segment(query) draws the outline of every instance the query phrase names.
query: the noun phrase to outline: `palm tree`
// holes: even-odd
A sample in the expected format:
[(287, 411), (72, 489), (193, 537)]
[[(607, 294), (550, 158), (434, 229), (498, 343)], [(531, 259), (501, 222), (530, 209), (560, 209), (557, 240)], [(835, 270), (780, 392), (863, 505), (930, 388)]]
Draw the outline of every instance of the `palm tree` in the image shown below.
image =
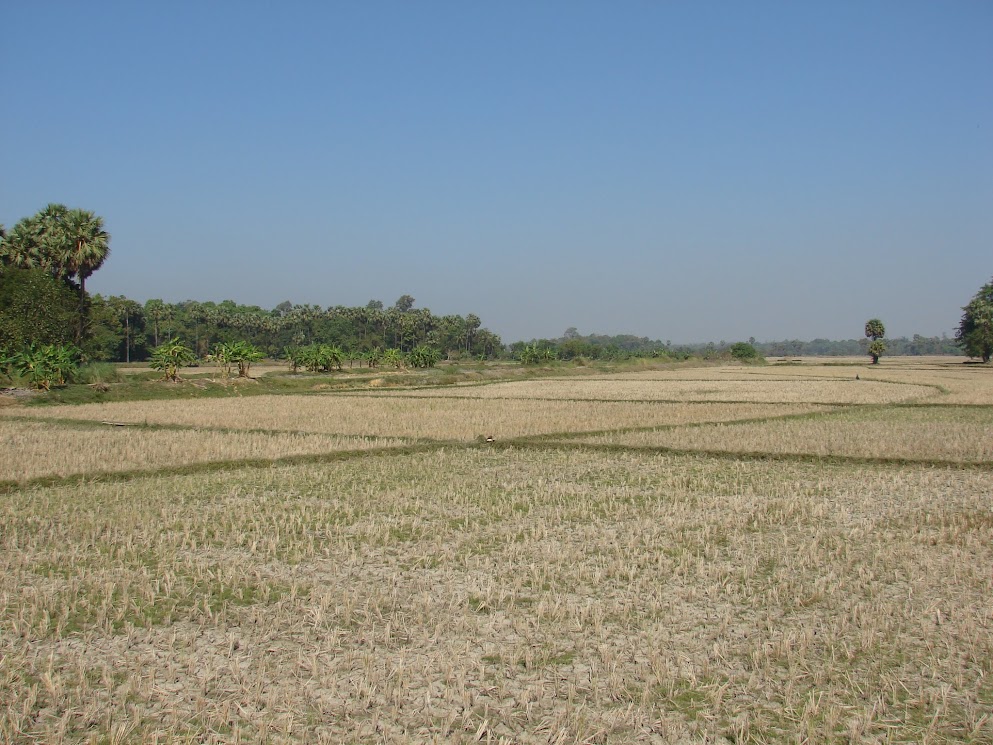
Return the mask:
[(150, 299), (145, 303), (144, 310), (145, 315), (153, 321), (153, 338), (155, 347), (159, 347), (159, 341), (160, 323), (167, 317), (167, 310), (164, 303), (161, 299)]
[(473, 334), (481, 325), (481, 320), (477, 315), (470, 313), (465, 318), (465, 328), (466, 350), (467, 353), (471, 353)]
[(37, 216), (20, 219), (7, 234), (0, 250), (0, 263), (10, 266), (25, 268), (40, 268), (49, 270), (51, 263), (42, 248), (42, 228)]
[(51, 203), (35, 215), (19, 220), (3, 242), (0, 260), (9, 265), (45, 269), (59, 279), (77, 283), (81, 298), (85, 293), (85, 280), (103, 264), (109, 254), (109, 236), (103, 226), (103, 219), (88, 210), (69, 209), (63, 204)]
[(133, 336), (131, 330), (131, 320), (140, 318), (142, 314), (142, 306), (136, 302), (123, 296), (117, 296), (109, 298), (108, 302), (112, 309), (119, 319), (123, 321), (125, 328), (125, 352), (126, 362), (130, 362), (130, 352), (134, 346), (133, 341)]

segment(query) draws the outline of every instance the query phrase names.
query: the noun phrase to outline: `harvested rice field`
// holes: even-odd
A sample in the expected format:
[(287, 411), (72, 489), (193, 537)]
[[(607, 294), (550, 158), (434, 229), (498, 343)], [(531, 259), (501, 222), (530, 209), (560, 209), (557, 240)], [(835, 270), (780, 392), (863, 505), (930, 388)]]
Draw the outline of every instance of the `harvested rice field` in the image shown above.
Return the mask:
[(895, 403), (938, 395), (938, 391), (921, 385), (853, 380), (781, 379), (765, 380), (761, 379), (733, 380), (711, 379), (688, 380), (657, 375), (637, 379), (567, 380), (551, 379), (415, 391), (403, 395), (418, 397), (462, 397), (474, 399), (616, 401), (639, 401), (691, 403), (708, 402), (785, 404), (848, 404)]
[(48, 418), (93, 422), (110, 421), (134, 424), (281, 432), (301, 432), (355, 436), (417, 438), (438, 441), (470, 441), (484, 435), (505, 438), (571, 432), (746, 419), (809, 412), (819, 407), (801, 404), (723, 404), (703, 402), (695, 406), (618, 401), (592, 401), (576, 402), (519, 398), (511, 402), (499, 400), (469, 400), (456, 397), (411, 398), (402, 395), (354, 396), (339, 394), (256, 396), (249, 402), (240, 398), (93, 404), (3, 411), (10, 418), (22, 413), (40, 421)]
[(190, 464), (259, 459), (268, 460), (345, 451), (357, 451), (406, 445), (406, 441), (394, 438), (348, 437), (333, 435), (248, 431), (223, 431), (106, 426), (98, 423), (91, 426), (53, 426), (45, 422), (8, 420), (0, 420), (0, 441), (5, 445), (0, 451), (0, 481), (20, 481), (43, 477), (111, 473), (185, 466)]
[(881, 411), (872, 407), (842, 412), (838, 414), (750, 423), (720, 423), (706, 426), (671, 428), (582, 437), (579, 442), (715, 452), (775, 454), (807, 454), (817, 456), (842, 456), (862, 458), (951, 461), (985, 463), (993, 463), (993, 407), (930, 407), (894, 408)]
[(993, 406), (983, 402), (991, 370), (931, 360), (924, 367), (815, 364), (666, 370), (364, 394), (337, 393), (57, 406), (8, 405), (0, 413), (0, 743), (471, 743), (993, 743)]

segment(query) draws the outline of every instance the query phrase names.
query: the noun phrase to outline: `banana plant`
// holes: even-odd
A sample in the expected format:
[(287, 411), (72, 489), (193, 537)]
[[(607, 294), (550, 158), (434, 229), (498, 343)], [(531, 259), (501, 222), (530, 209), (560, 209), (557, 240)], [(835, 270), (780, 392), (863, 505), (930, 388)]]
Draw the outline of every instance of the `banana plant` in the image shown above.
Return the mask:
[(405, 359), (403, 353), (398, 348), (389, 348), (383, 354), (383, 363), (387, 365), (391, 365), (397, 368), (401, 368), (404, 364)]
[(245, 378), (249, 377), (250, 368), (252, 363), (260, 361), (264, 358), (262, 351), (252, 344), (244, 340), (226, 343), (216, 344), (212, 358), (225, 370), (225, 375), (229, 375), (234, 364), (238, 366), (239, 377)]
[(407, 356), (408, 363), (415, 368), (430, 368), (435, 366), (441, 358), (441, 354), (435, 348), (425, 345), (417, 345)]
[(25, 379), (31, 387), (40, 390), (49, 390), (53, 387), (61, 387), (72, 381), (78, 369), (81, 351), (73, 345), (36, 345), (32, 344), (18, 352), (5, 357), (2, 362), (11, 375)]
[(178, 337), (165, 342), (154, 349), (149, 363), (150, 367), (163, 372), (163, 379), (173, 382), (179, 382), (178, 369), (189, 366), (196, 360), (196, 356), (192, 349), (178, 339)]
[(383, 362), (383, 354), (382, 350), (377, 347), (370, 350), (364, 355), (368, 368), (376, 368)]

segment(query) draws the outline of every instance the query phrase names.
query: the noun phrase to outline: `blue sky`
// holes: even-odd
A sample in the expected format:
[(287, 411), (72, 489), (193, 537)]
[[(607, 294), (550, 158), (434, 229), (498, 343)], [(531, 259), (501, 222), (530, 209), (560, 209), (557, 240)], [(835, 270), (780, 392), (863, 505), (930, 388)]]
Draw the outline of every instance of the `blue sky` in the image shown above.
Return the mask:
[(506, 340), (557, 335), (572, 325), (584, 333), (633, 333), (676, 342), (858, 336), (867, 317), (882, 317), (891, 336), (952, 332), (965, 302), (993, 275), (993, 2), (733, 2), (222, 2), (7, 2), (1, 8), (0, 221), (9, 226), (54, 200), (102, 214), (112, 237), (112, 256), (87, 284), (90, 291), (146, 298), (222, 300), (272, 307), (280, 302), (355, 305), (408, 293), (437, 313), (476, 313)]

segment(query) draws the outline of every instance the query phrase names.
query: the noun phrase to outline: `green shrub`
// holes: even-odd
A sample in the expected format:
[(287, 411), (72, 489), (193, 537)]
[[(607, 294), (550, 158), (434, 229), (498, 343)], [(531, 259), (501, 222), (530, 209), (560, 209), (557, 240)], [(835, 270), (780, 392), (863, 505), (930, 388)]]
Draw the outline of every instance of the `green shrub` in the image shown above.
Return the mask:
[(433, 367), (440, 361), (441, 353), (432, 347), (424, 345), (418, 345), (407, 355), (407, 360), (411, 367), (416, 368), (429, 368)]
[(32, 344), (13, 354), (6, 353), (0, 354), (0, 362), (9, 377), (13, 380), (18, 378), (27, 382), (30, 387), (40, 390), (49, 390), (54, 387), (64, 386), (74, 380), (78, 370), (81, 353), (79, 349), (73, 345), (38, 345)]
[(172, 339), (153, 349), (151, 359), (149, 363), (150, 367), (163, 373), (163, 379), (175, 382), (179, 380), (178, 372), (180, 368), (189, 366), (198, 359), (192, 349), (178, 339)]
[(752, 344), (745, 342), (739, 342), (732, 345), (730, 349), (730, 354), (733, 359), (741, 361), (750, 361), (755, 360), (759, 357), (759, 353)]
[(122, 378), (121, 374), (116, 366), (110, 363), (104, 362), (94, 362), (80, 367), (75, 377), (75, 382), (85, 384), (100, 384), (121, 382)]
[(238, 365), (239, 377), (249, 378), (251, 364), (262, 360), (264, 356), (263, 352), (252, 344), (244, 340), (225, 343), (216, 344), (213, 352), (209, 359), (219, 365), (227, 377), (231, 371), (233, 365)]
[(54, 278), (44, 270), (3, 267), (0, 271), (0, 348), (17, 349), (40, 344), (64, 345), (72, 342), (78, 323), (79, 298), (66, 283)]

